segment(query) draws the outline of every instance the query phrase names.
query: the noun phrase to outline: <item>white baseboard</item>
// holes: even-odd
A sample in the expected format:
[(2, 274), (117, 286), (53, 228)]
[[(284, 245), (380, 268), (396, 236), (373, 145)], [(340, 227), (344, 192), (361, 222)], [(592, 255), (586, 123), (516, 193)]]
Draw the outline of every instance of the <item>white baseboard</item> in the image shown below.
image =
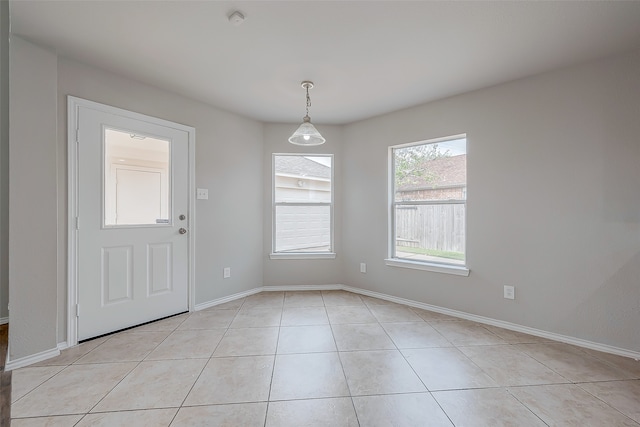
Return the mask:
[(12, 360), (7, 359), (5, 370), (8, 371), (27, 366), (60, 355), (60, 351), (57, 347), (52, 349), (48, 350), (28, 356)]
[(508, 322), (424, 303), (368, 290), (339, 284), (331, 285), (290, 285), (258, 287), (238, 294), (197, 305), (195, 311), (200, 310), (261, 292), (280, 291), (329, 290), (343, 290), (363, 295), (381, 299), (409, 306), (439, 313), (480, 323), (515, 331), (577, 346), (594, 350), (640, 360), (640, 352), (630, 350), (573, 337), (528, 327)]
[(0, 325), (7, 324), (8, 324), (9, 320), (9, 318), (7, 317), (1, 317), (0, 320)]
[(301, 291), (324, 290), (340, 290), (345, 289), (343, 285), (336, 284), (334, 285), (294, 285), (272, 286), (266, 286), (258, 287), (245, 291), (221, 298), (209, 301), (207, 303), (195, 304), (194, 311), (198, 311), (236, 300), (242, 298), (262, 292), (289, 291)]
[(262, 291), (262, 287), (258, 287), (249, 290), (238, 293), (225, 297), (213, 300), (204, 303), (196, 304), (194, 307), (194, 311), (198, 311), (202, 310), (232, 301), (252, 295), (258, 293)]
[[(528, 327), (508, 322), (424, 303), (368, 290), (339, 284), (330, 285), (298, 285), (264, 286), (255, 288), (225, 297), (198, 304), (194, 307), (194, 311), (198, 311), (236, 300), (242, 298), (262, 292), (284, 291), (343, 290), (392, 302), (460, 318), (532, 335), (585, 348), (640, 360), (640, 352), (630, 350), (573, 337)], [(64, 342), (58, 344), (57, 348), (13, 361), (7, 361), (6, 370), (18, 368), (56, 356), (63, 350), (69, 346)]]
[(348, 286), (342, 286), (344, 290), (409, 306), (481, 323), (540, 337), (581, 347), (603, 352), (640, 360), (640, 352), (634, 351), (564, 335), (545, 331), (508, 322), (441, 307), (406, 299), (367, 290)]
[(345, 288), (344, 285), (336, 284), (330, 285), (293, 285), (271, 286), (263, 286), (262, 289), (264, 291), (290, 291), (288, 292), (297, 291), (307, 291), (330, 290), (342, 290)]

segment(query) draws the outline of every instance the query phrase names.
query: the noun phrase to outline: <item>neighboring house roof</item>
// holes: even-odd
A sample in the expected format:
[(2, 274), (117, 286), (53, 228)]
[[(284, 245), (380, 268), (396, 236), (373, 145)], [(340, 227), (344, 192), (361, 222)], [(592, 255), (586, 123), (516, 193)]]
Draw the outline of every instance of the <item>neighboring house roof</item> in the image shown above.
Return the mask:
[(415, 177), (410, 183), (404, 183), (397, 188), (397, 191), (407, 191), (443, 187), (462, 186), (466, 185), (466, 154), (453, 156), (441, 157), (433, 160), (425, 161), (424, 169), (426, 173), (422, 176)]
[(331, 168), (303, 156), (276, 156), (275, 163), (275, 170), (276, 174), (282, 174), (293, 175), (303, 177), (312, 177), (330, 179), (331, 177)]

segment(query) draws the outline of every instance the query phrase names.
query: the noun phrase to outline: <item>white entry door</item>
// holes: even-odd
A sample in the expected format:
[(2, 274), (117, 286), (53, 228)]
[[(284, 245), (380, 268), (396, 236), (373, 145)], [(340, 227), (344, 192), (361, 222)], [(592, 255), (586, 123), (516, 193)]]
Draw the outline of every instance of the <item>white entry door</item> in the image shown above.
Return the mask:
[(80, 105), (75, 112), (78, 126), (77, 137), (77, 217), (76, 221), (77, 255), (77, 338), (83, 340), (188, 310), (189, 240), (189, 134), (180, 124), (173, 128), (170, 123), (112, 109), (107, 111)]

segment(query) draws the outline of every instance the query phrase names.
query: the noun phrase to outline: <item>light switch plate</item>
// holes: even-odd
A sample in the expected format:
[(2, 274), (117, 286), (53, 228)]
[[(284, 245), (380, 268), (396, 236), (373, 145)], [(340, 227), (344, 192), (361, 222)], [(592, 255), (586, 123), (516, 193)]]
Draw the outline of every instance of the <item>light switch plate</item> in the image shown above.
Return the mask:
[(504, 288), (504, 298), (507, 299), (511, 299), (511, 300), (515, 299), (515, 287), (513, 286), (505, 285)]
[(208, 189), (197, 188), (196, 197), (198, 199), (204, 200), (208, 199)]
[(230, 278), (231, 274), (231, 270), (230, 267), (225, 267), (223, 270), (223, 278)]

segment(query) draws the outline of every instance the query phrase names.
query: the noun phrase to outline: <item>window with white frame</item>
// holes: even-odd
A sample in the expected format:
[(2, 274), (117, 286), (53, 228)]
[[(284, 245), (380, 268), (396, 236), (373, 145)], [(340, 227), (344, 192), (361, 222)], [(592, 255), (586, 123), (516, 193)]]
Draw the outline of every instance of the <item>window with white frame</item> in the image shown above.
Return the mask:
[(314, 255), (321, 256), (333, 253), (333, 155), (273, 154), (273, 239), (272, 256), (283, 255)]
[(390, 221), (390, 261), (401, 261), (396, 266), (426, 266), (431, 265), (454, 269), (462, 268), (469, 274), (465, 267), (466, 225), (466, 135), (451, 137), (400, 145), (390, 147), (391, 216)]

